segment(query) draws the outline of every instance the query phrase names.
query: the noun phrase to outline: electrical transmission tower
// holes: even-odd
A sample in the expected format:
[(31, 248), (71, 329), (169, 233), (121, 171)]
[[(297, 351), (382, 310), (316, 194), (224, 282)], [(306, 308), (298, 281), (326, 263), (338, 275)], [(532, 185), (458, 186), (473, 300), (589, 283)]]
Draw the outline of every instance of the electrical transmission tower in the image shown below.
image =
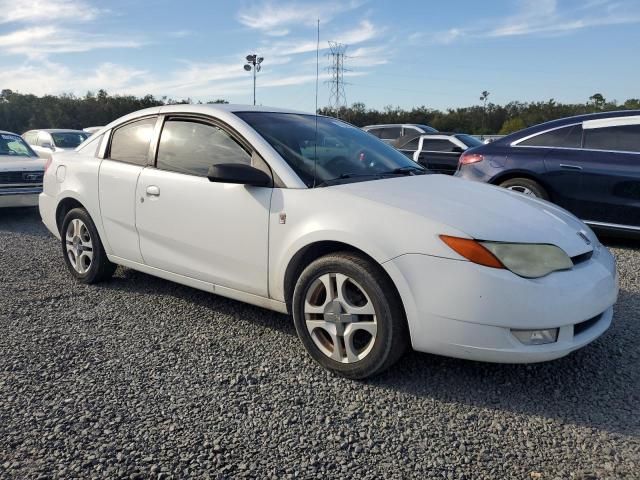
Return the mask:
[(349, 70), (344, 68), (344, 62), (346, 57), (345, 53), (348, 45), (335, 42), (329, 41), (330, 52), (326, 55), (330, 58), (331, 63), (327, 70), (331, 79), (325, 82), (330, 86), (329, 106), (335, 113), (338, 117), (341, 106), (346, 108), (347, 104), (345, 91), (344, 72)]

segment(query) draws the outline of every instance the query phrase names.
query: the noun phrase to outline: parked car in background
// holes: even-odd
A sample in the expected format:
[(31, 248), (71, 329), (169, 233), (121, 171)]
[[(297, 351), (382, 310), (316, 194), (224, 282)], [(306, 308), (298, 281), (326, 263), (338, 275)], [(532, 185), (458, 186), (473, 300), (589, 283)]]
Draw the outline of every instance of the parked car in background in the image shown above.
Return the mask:
[[(505, 190), (430, 173), (390, 146), (355, 127), (337, 119), (279, 109), (232, 105), (168, 105), (139, 111), (116, 120), (74, 152), (54, 156), (46, 172), (39, 207), (44, 224), (59, 240), (68, 272), (80, 283), (93, 283), (110, 278), (118, 264), (213, 293), (293, 315), (296, 331), (311, 357), (326, 368), (353, 379), (377, 374), (394, 363), (409, 346), (419, 351), (484, 361), (526, 363), (560, 358), (598, 338), (610, 325), (618, 290), (614, 258), (582, 222), (557, 206)], [(315, 151), (323, 144), (327, 150), (320, 158)]]
[(18, 134), (0, 130), (0, 207), (25, 207), (38, 205), (38, 196), (42, 191), (42, 185), (45, 161), (38, 156), (24, 141)]
[(572, 212), (591, 226), (612, 231), (640, 233), (640, 111), (618, 111), (577, 116), (549, 122), (520, 131), (488, 144), (470, 150), (461, 155), (457, 177), (498, 185), (514, 191), (552, 201)]
[(398, 140), (400, 137), (424, 133), (433, 133), (438, 131), (431, 126), (420, 124), (381, 124), (379, 125), (371, 125), (362, 127), (362, 129), (381, 139), (384, 142), (390, 144)]
[(460, 155), (467, 149), (484, 144), (479, 140), (471, 135), (456, 133), (452, 133), (438, 132), (401, 137), (393, 145), (404, 154), (415, 161), (421, 164), (433, 172), (452, 175), (456, 172)]
[(89, 127), (83, 128), (83, 131), (87, 133), (92, 134), (104, 127), (102, 126), (91, 126), (93, 127)]
[(24, 133), (22, 137), (41, 158), (50, 158), (52, 153), (75, 149), (77, 147), (91, 135), (83, 130), (55, 129), (43, 129), (41, 130), (31, 130)]

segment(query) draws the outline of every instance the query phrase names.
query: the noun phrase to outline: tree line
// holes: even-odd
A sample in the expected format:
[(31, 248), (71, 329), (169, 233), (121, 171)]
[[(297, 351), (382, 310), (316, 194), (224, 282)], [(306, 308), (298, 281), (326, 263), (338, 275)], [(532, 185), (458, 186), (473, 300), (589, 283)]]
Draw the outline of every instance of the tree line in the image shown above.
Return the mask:
[[(398, 107), (388, 106), (380, 110), (367, 108), (362, 102), (335, 111), (327, 107), (320, 109), (318, 113), (344, 119), (358, 126), (385, 123), (411, 123), (428, 124), (441, 131), (461, 132), (480, 135), (487, 134), (506, 134), (536, 124), (563, 117), (609, 110), (640, 109), (640, 99), (629, 99), (622, 103), (607, 101), (601, 93), (593, 94), (586, 103), (578, 104), (557, 103), (554, 99), (538, 102), (511, 102), (505, 105), (498, 105), (488, 101), (489, 92), (483, 91), (481, 97), (481, 105), (442, 110), (421, 106), (408, 110)], [(168, 104), (183, 104), (194, 103), (189, 99), (175, 100), (165, 97), (157, 98), (152, 95), (140, 97), (125, 95), (110, 95), (103, 90), (80, 97), (69, 94), (38, 96), (30, 94), (22, 94), (5, 89), (0, 92), (0, 129), (20, 133), (31, 129), (48, 128), (65, 128), (80, 129), (91, 126), (105, 125), (122, 116), (140, 109)], [(219, 99), (208, 103), (229, 103), (225, 100)]]

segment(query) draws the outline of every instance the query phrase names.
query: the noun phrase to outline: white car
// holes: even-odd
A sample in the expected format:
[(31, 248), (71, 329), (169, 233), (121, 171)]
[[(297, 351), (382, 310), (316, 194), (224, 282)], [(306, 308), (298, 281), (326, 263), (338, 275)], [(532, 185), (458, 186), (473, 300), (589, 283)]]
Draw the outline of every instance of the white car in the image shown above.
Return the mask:
[[(618, 291), (614, 258), (583, 222), (552, 204), (500, 188), (429, 173), (396, 150), (354, 126), (332, 118), (275, 109), (227, 105), (168, 105), (132, 113), (99, 130), (73, 154), (55, 156), (46, 173), (39, 207), (44, 224), (61, 240), (67, 268), (78, 281), (92, 283), (107, 279), (121, 265), (230, 298), (292, 314), (298, 334), (311, 356), (326, 368), (352, 378), (364, 378), (387, 368), (410, 346), (419, 351), (491, 362), (535, 362), (559, 358), (593, 341), (609, 327)], [(333, 157), (317, 151), (328, 142), (335, 151)]]
[(17, 134), (5, 131), (0, 131), (0, 207), (32, 207), (38, 205), (38, 197), (42, 190), (42, 185), (45, 161), (40, 158)]
[(81, 130), (59, 129), (44, 129), (42, 130), (31, 130), (24, 133), (22, 137), (37, 154), (42, 158), (49, 159), (53, 153), (58, 153), (73, 150), (86, 140), (91, 134)]

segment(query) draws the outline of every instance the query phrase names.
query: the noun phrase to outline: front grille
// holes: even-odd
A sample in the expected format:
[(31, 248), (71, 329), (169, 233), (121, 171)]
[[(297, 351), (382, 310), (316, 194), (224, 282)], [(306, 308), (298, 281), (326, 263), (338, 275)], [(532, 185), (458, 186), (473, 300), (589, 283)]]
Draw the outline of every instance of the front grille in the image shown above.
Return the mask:
[(602, 316), (602, 313), (592, 318), (574, 325), (574, 337), (588, 330), (592, 327), (599, 321)]
[(593, 250), (572, 257), (571, 258), (574, 266), (587, 261), (593, 256)]
[(42, 183), (43, 175), (43, 171), (18, 171), (0, 172), (0, 184), (38, 184)]

